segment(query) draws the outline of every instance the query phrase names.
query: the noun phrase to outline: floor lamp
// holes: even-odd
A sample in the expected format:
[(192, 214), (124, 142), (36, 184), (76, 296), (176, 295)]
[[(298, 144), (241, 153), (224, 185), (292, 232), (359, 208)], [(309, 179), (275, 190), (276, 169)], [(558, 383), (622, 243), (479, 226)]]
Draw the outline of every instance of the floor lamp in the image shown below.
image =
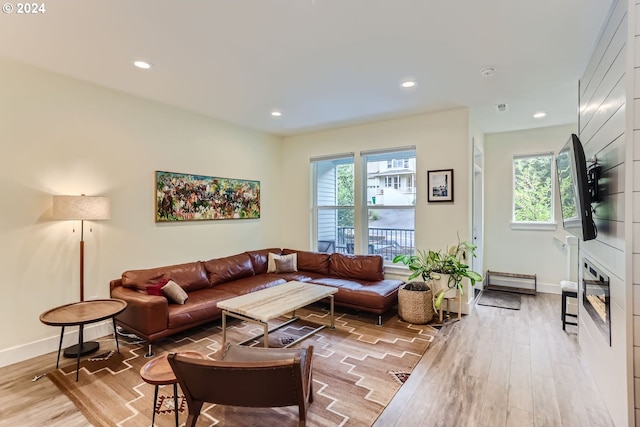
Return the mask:
[[(80, 247), (80, 302), (84, 301), (84, 220), (104, 220), (110, 218), (110, 206), (109, 199), (105, 197), (97, 197), (81, 195), (79, 196), (53, 196), (53, 215), (54, 219), (63, 220), (81, 220)], [(87, 342), (82, 344), (80, 349), (77, 344), (64, 350), (65, 357), (77, 357), (78, 351), (82, 355), (88, 354), (98, 350), (99, 346), (98, 342)]]

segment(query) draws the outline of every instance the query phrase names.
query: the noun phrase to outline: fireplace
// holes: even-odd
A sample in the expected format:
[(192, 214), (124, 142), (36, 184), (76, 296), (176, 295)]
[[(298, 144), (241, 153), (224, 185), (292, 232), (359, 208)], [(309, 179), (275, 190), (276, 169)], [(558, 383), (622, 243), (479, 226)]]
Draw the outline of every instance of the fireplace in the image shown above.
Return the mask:
[(609, 277), (604, 274), (587, 259), (583, 257), (582, 282), (583, 306), (603, 335), (608, 344), (611, 346), (611, 331)]

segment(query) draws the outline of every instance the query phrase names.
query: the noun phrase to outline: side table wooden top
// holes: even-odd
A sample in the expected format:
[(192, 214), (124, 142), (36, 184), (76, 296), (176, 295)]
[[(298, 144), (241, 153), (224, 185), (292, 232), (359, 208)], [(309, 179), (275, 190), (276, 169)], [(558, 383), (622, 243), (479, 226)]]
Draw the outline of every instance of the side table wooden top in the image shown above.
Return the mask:
[(78, 325), (96, 322), (112, 317), (124, 311), (127, 305), (125, 301), (117, 299), (98, 299), (68, 304), (56, 307), (41, 314), (40, 321), (46, 325), (59, 326), (65, 326)]
[[(140, 370), (140, 375), (145, 382), (154, 385), (165, 385), (177, 383), (177, 380), (173, 371), (168, 361), (168, 353), (166, 353), (153, 359), (145, 364)], [(191, 350), (189, 350), (176, 353), (178, 354), (197, 359), (204, 360), (208, 359), (205, 355), (199, 352)]]

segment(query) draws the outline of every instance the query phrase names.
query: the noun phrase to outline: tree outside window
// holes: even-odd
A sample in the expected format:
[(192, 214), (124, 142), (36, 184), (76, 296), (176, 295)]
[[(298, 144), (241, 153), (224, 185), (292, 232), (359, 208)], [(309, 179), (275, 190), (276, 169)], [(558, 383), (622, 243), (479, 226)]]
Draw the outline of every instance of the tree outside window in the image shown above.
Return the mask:
[(313, 219), (315, 238), (317, 242), (317, 247), (312, 249), (323, 252), (347, 252), (349, 243), (353, 242), (354, 236), (354, 162), (352, 156), (338, 157), (320, 158), (311, 160), (314, 191)]
[(553, 185), (552, 172), (553, 154), (540, 154), (539, 155), (523, 156), (514, 157), (513, 164), (513, 178), (514, 182), (513, 193), (513, 222), (548, 223), (553, 222)]

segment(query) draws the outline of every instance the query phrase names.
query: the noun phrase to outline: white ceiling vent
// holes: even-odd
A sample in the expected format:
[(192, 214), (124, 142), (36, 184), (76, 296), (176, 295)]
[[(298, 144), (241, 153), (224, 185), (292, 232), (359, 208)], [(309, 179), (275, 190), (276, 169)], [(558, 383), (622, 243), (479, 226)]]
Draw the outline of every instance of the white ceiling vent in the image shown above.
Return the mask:
[(496, 107), (497, 111), (502, 112), (506, 111), (507, 109), (507, 104), (503, 103), (499, 103), (501, 104), (497, 104)]

